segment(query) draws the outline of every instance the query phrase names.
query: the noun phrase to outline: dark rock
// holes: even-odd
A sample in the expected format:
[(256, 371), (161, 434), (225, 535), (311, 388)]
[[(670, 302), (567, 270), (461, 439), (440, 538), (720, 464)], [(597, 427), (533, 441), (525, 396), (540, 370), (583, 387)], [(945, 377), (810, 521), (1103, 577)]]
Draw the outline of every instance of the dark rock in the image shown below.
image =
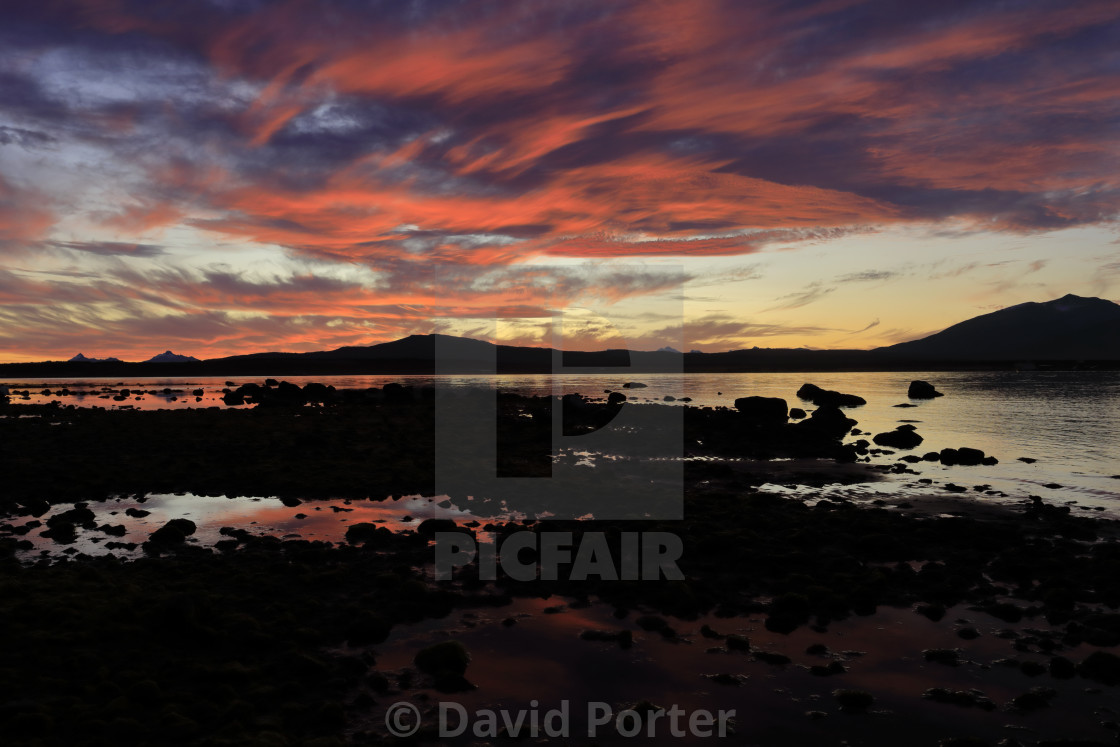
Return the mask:
[(1055, 656), (1050, 659), (1049, 666), (1049, 674), (1056, 679), (1071, 679), (1076, 673), (1076, 667), (1072, 661), (1062, 656)]
[(1120, 657), (1104, 651), (1094, 651), (1077, 665), (1076, 670), (1079, 675), (1087, 679), (1097, 681), (1110, 686), (1120, 684)]
[(470, 662), (470, 656), (463, 644), (458, 641), (450, 640), (441, 642), (425, 648), (418, 652), (414, 658), (414, 664), (423, 672), (437, 677), (462, 677), (465, 673)]
[(927, 649), (922, 652), (926, 661), (934, 662), (944, 664), (948, 666), (957, 666), (960, 664), (959, 651), (952, 649)]
[(50, 511), (50, 505), (48, 501), (38, 498), (34, 498), (21, 501), (23, 509), (21, 513), (25, 515), (29, 515), (34, 517), (38, 517), (43, 515)]
[(644, 615), (637, 618), (634, 622), (642, 629), (648, 631), (660, 633), (663, 637), (672, 638), (677, 635), (674, 630), (665, 619), (655, 615)]
[(833, 661), (826, 665), (814, 665), (810, 667), (809, 671), (812, 676), (832, 676), (845, 673), (849, 670), (839, 661)]
[(701, 627), (700, 632), (703, 637), (713, 639), (721, 640), (727, 637), (712, 629), (709, 625), (706, 624)]
[(71, 509), (53, 516), (47, 519), (46, 524), (50, 527), (63, 523), (78, 525), (83, 525), (92, 523), (95, 519), (95, 515), (93, 511), (87, 508), (86, 503), (78, 503)]
[(389, 530), (371, 523), (365, 522), (361, 522), (352, 525), (346, 530), (345, 537), (346, 541), (351, 544), (360, 544), (368, 542), (380, 536), (384, 533), (389, 533)]
[(810, 417), (793, 425), (798, 432), (831, 439), (839, 439), (844, 437), (858, 422), (848, 417), (836, 406), (822, 406), (815, 410)]
[(758, 396), (749, 396), (736, 399), (734, 404), (737, 410), (750, 418), (761, 421), (786, 422), (789, 407), (784, 399)]
[(144, 545), (149, 546), (169, 546), (184, 543), (187, 537), (194, 534), (197, 528), (193, 521), (183, 518), (177, 518), (169, 521), (150, 535), (148, 540)]
[(596, 629), (589, 629), (581, 632), (580, 637), (582, 640), (602, 642), (610, 642), (617, 643), (623, 648), (631, 648), (633, 641), (633, 636), (632, 632), (628, 630), (618, 631), (608, 631)]
[(799, 398), (810, 401), (816, 406), (849, 407), (861, 406), (866, 404), (866, 399), (855, 395), (846, 394), (831, 390), (826, 390), (807, 382), (796, 392)]
[(842, 708), (854, 711), (863, 711), (873, 705), (875, 699), (871, 694), (863, 691), (853, 690), (840, 689), (833, 691), (832, 695)]
[(800, 408), (793, 407), (789, 411), (789, 418), (795, 420), (799, 420), (805, 418), (807, 415), (806, 411)]
[(932, 399), (938, 397), (943, 396), (943, 393), (937, 391), (933, 385), (928, 382), (919, 380), (913, 380), (908, 387), (908, 397), (912, 399)]
[(151, 512), (141, 509), (130, 507), (125, 510), (125, 514), (130, 517), (137, 518), (143, 518), (150, 515)]
[(60, 544), (70, 544), (76, 541), (76, 529), (73, 524), (65, 522), (60, 522), (55, 524), (48, 529), (40, 533), (40, 536), (47, 537)]
[(783, 666), (789, 664), (792, 660), (786, 655), (772, 652), (756, 651), (754, 655), (756, 659), (765, 663), (775, 666)]
[(873, 437), (873, 441), (877, 444), (894, 448), (905, 449), (911, 449), (921, 444), (924, 439), (915, 430), (900, 426), (895, 430), (877, 434)]
[(1057, 694), (1054, 690), (1047, 688), (1034, 688), (1028, 692), (1013, 698), (1010, 703), (1011, 707), (1018, 710), (1027, 711), (1035, 710), (1049, 706), (1050, 702)]
[(925, 691), (922, 697), (938, 703), (950, 704), (965, 707), (978, 707), (989, 711), (995, 709), (995, 704), (984, 696), (964, 691), (954, 691), (943, 688), (930, 688)]
[(962, 447), (957, 449), (948, 448), (942, 449), (939, 456), (942, 464), (948, 466), (956, 465), (969, 466), (974, 466), (982, 464), (985, 458), (985, 454), (982, 450), (966, 447)]
[(285, 507), (296, 507), (302, 504), (302, 501), (296, 498), (288, 496), (279, 498)]
[(625, 394), (618, 392), (611, 392), (608, 396), (607, 401), (608, 405), (615, 405), (620, 404), (625, 402), (627, 398)]
[(331, 401), (336, 397), (336, 392), (335, 387), (316, 382), (309, 382), (303, 388), (302, 393), (305, 400), (309, 402), (324, 403)]
[(649, 386), (645, 383), (637, 382), (628, 382), (623, 384), (623, 388), (629, 389), (646, 388)]
[(429, 537), (433, 537), (436, 532), (453, 532), (461, 530), (454, 521), (449, 519), (442, 519), (430, 518), (422, 521), (415, 529), (416, 533), (422, 536)]

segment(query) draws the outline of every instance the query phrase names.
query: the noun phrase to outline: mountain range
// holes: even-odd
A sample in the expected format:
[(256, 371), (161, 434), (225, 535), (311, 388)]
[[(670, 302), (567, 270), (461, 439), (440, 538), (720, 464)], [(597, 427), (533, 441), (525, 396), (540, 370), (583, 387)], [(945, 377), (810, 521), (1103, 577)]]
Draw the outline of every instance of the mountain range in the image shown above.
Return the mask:
[[(199, 359), (192, 356), (180, 355), (168, 350), (163, 353), (158, 354), (142, 363), (168, 363), (199, 362)], [(69, 363), (120, 363), (125, 362), (120, 359), (115, 357), (99, 358), (92, 358), (79, 353), (66, 361)]]
[(634, 371), (701, 372), (866, 370), (908, 370), (1049, 365), (1059, 367), (1082, 366), (1120, 368), (1120, 305), (1103, 299), (1068, 295), (1052, 301), (1024, 303), (972, 318), (925, 338), (870, 350), (750, 349), (714, 353), (680, 352), (668, 347), (655, 351), (604, 350), (589, 352), (503, 345), (467, 338), (436, 334), (414, 335), (390, 342), (303, 353), (267, 352), (203, 360), (167, 351), (141, 363), (126, 363), (113, 358), (91, 359), (79, 354), (67, 362), (1, 364), (0, 377), (24, 375), (234, 375), (498, 373), (592, 372), (596, 369), (627, 368)]

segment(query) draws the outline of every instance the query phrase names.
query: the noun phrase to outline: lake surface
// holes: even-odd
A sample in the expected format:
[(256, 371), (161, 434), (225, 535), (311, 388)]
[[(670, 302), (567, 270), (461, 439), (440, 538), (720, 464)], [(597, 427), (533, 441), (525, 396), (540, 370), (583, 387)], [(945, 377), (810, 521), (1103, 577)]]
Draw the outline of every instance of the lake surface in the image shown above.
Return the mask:
[[(1078, 506), (1104, 509), (1112, 516), (1120, 513), (1120, 429), (1120, 372), (895, 372), (688, 374), (592, 374), (468, 376), (311, 376), (286, 378), (297, 385), (317, 381), (340, 389), (380, 387), (392, 381), (414, 386), (488, 387), (530, 395), (560, 395), (574, 392), (601, 398), (606, 390), (621, 390), (636, 401), (663, 401), (665, 397), (692, 397), (691, 406), (733, 407), (735, 397), (754, 395), (784, 398), (792, 406), (814, 409), (795, 395), (804, 382), (865, 397), (868, 405), (848, 410), (866, 437), (911, 421), (925, 440), (911, 454), (969, 445), (999, 458), (1000, 464), (989, 467), (946, 467), (925, 461), (912, 467), (922, 475), (893, 475), (871, 486), (814, 488), (811, 493), (849, 495), (929, 493), (932, 487), (917, 480), (933, 479), (932, 490), (951, 482), (971, 488), (981, 485), (1019, 499), (1038, 494), (1048, 502), (1076, 501)], [(13, 403), (58, 401), (79, 406), (146, 409), (226, 406), (220, 401), (222, 388), (263, 379), (212, 377), (148, 377), (121, 381), (60, 379), (0, 380), (8, 385), (32, 392), (26, 399), (14, 396)], [(909, 401), (905, 393), (912, 379), (930, 380), (945, 396), (933, 400)], [(126, 387), (134, 391), (127, 400), (115, 402), (110, 395)], [(628, 381), (644, 382), (648, 388), (622, 390)], [(891, 464), (898, 457), (884, 454), (874, 461)], [(60, 397), (56, 391), (64, 387), (78, 393)], [(199, 402), (190, 392), (203, 389)], [(1037, 460), (1033, 463), (1020, 462), (1021, 457)], [(899, 409), (904, 402), (917, 406)]]

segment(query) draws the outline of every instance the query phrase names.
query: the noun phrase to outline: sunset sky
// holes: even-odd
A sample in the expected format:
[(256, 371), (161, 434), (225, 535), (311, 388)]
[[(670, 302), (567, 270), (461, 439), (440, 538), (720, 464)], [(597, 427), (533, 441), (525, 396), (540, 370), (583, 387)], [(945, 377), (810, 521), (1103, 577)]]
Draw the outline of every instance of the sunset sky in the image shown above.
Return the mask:
[(546, 345), (549, 320), (563, 311), (566, 348), (681, 346), (709, 351), (746, 347), (868, 348), (920, 337), (979, 313), (1073, 293), (1120, 300), (1120, 2), (1099, 2), (611, 0), (520, 1), (6, 0), (0, 6), (0, 361), (64, 359), (76, 354), (142, 359), (167, 349), (201, 358), (268, 350), (304, 351), (378, 342), (435, 331)]

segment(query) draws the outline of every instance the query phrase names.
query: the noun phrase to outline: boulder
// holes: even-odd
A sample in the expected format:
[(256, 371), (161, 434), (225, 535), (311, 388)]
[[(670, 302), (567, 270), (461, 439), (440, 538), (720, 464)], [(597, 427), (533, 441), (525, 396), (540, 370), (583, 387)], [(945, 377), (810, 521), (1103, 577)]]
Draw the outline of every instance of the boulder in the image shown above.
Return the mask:
[(826, 390), (810, 383), (805, 383), (797, 392), (797, 396), (801, 399), (809, 401), (818, 406), (849, 407), (861, 406), (866, 404), (866, 400), (856, 395), (846, 394), (831, 390)]
[(309, 382), (303, 388), (303, 396), (308, 402), (325, 403), (334, 399), (336, 392), (335, 387), (316, 382)]
[(346, 541), (351, 544), (362, 544), (370, 541), (382, 534), (390, 535), (390, 530), (368, 522), (361, 522), (352, 525), (348, 528), (345, 534)]
[(460, 641), (450, 640), (438, 643), (420, 650), (414, 657), (414, 664), (423, 672), (430, 674), (446, 673), (459, 676), (464, 675), (470, 662), (470, 656), (465, 647)]
[(184, 542), (188, 536), (193, 535), (197, 528), (193, 521), (183, 518), (177, 518), (169, 521), (150, 535), (146, 545), (161, 546), (180, 544)]
[(609, 392), (607, 400), (608, 405), (615, 405), (620, 404), (625, 402), (627, 398), (626, 395), (620, 392)]
[(1105, 651), (1094, 651), (1076, 666), (1076, 672), (1084, 678), (1100, 682), (1109, 686), (1120, 684), (1120, 657)]
[(629, 389), (646, 388), (649, 386), (643, 383), (637, 382), (628, 382), (623, 384), (623, 388)]
[(94, 521), (95, 515), (93, 511), (89, 509), (85, 503), (76, 503), (72, 509), (57, 514), (47, 519), (46, 523), (48, 527), (53, 527), (59, 524), (65, 524), (84, 525), (89, 524)]
[(943, 393), (937, 391), (933, 385), (928, 382), (920, 380), (914, 380), (909, 384), (908, 391), (908, 397), (912, 399), (932, 399), (938, 397), (943, 396)]
[(806, 411), (801, 408), (794, 407), (789, 409), (789, 418), (795, 420), (804, 419), (807, 415)]
[(908, 428), (901, 426), (895, 430), (877, 434), (873, 437), (873, 441), (877, 444), (893, 448), (904, 449), (912, 449), (922, 443), (924, 439), (912, 428)]
[(943, 465), (948, 466), (956, 465), (971, 466), (981, 465), (986, 457), (982, 450), (966, 447), (962, 447), (957, 449), (948, 448), (940, 450), (940, 460)]
[(734, 405), (742, 414), (752, 419), (765, 421), (786, 422), (788, 415), (788, 407), (785, 399), (757, 396), (750, 396), (735, 399)]
[(417, 534), (427, 537), (433, 537), (438, 532), (451, 532), (462, 531), (452, 519), (446, 519), (430, 518), (422, 521), (416, 528)]
[(837, 406), (822, 406), (814, 410), (810, 417), (797, 423), (793, 426), (797, 431), (831, 439), (839, 439), (845, 436), (857, 423), (854, 419), (848, 418)]

